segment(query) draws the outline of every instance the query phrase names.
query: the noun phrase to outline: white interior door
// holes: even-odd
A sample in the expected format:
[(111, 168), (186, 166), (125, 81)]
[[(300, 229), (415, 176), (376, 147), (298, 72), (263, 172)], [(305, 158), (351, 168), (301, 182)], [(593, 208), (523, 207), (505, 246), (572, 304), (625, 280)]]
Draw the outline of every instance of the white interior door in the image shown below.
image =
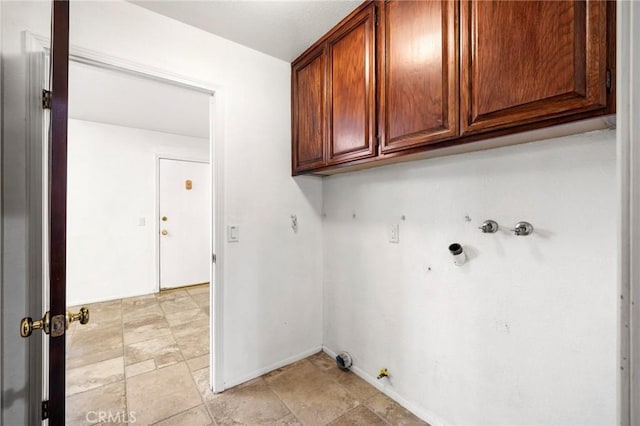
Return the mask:
[(159, 162), (159, 219), (160, 289), (166, 289), (209, 282), (211, 258), (210, 239), (210, 184), (209, 163), (161, 158)]

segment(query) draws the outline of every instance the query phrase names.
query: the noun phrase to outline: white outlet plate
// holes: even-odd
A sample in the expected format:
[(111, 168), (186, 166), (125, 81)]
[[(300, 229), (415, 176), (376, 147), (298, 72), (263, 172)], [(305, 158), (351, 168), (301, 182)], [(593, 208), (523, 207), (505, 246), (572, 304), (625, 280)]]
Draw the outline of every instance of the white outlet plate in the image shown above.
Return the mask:
[(399, 243), (399, 224), (394, 224), (389, 227), (389, 242), (392, 243)]
[(228, 226), (227, 231), (228, 242), (239, 242), (239, 226), (237, 225), (232, 225)]

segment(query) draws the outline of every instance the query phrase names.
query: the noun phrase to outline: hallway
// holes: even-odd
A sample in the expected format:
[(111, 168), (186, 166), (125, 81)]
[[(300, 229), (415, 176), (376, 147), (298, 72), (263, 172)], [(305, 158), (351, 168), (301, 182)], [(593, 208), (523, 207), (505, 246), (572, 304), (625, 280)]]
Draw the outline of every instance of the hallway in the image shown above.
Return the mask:
[(67, 425), (82, 425), (99, 423), (101, 414), (106, 421), (109, 414), (121, 423), (173, 425), (278, 424), (402, 425), (423, 424), (419, 419), (352, 373), (341, 372), (329, 356), (320, 353), (214, 396), (208, 388), (209, 376), (209, 285), (204, 285), (162, 292), (157, 294), (89, 305), (91, 321), (83, 326), (73, 323), (67, 334)]

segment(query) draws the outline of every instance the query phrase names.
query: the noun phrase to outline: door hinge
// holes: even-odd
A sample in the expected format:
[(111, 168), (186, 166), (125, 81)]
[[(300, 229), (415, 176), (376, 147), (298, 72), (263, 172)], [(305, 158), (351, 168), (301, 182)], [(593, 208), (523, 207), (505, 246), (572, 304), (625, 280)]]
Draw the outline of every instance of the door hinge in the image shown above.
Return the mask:
[(52, 92), (48, 90), (44, 89), (42, 91), (42, 108), (45, 109), (51, 109), (52, 99)]
[(215, 263), (216, 263), (217, 258), (216, 254), (212, 254), (212, 262)]
[(610, 93), (612, 88), (612, 72), (610, 68), (609, 67), (606, 71), (606, 88), (608, 93)]
[(41, 408), (42, 420), (45, 420), (49, 418), (49, 402), (50, 401), (46, 400), (41, 402)]

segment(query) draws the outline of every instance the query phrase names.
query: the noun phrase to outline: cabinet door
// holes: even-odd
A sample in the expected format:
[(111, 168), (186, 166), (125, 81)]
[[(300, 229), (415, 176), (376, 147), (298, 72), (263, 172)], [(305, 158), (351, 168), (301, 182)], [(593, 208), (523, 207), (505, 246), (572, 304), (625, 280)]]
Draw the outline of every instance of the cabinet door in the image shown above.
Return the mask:
[(323, 48), (319, 48), (292, 65), (292, 151), (293, 173), (319, 168), (325, 165), (325, 124), (326, 86), (325, 82), (326, 68), (325, 56)]
[(328, 77), (329, 115), (329, 154), (328, 163), (333, 164), (376, 156), (375, 133), (375, 6), (372, 4), (347, 22), (331, 36), (327, 43), (329, 67)]
[(497, 129), (606, 107), (606, 2), (590, 1), (466, 1), (461, 3), (461, 123), (463, 133)]
[(438, 142), (458, 135), (458, 58), (457, 3), (453, 1), (427, 0), (416, 1), (393, 0), (384, 2), (378, 39), (378, 44), (382, 50), (379, 59), (382, 63), (380, 70), (379, 108), (380, 126), (379, 132), (382, 140), (381, 152), (390, 152)]

